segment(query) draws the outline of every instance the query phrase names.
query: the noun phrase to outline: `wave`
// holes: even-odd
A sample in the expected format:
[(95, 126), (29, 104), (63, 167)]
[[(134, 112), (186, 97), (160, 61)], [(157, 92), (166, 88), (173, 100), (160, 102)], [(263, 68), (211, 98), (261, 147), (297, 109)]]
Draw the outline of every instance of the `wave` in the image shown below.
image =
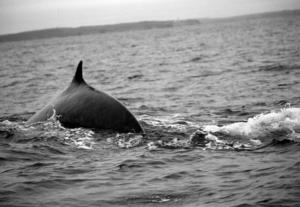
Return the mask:
[[(116, 133), (108, 132), (107, 137), (104, 131), (95, 132), (89, 129), (79, 128), (70, 129), (62, 127), (54, 115), (47, 122), (40, 122), (28, 125), (24, 122), (11, 122), (7, 120), (0, 122), (0, 137), (2, 143), (6, 143), (5, 140), (12, 141), (16, 143), (40, 143), (44, 142), (53, 145), (40, 148), (55, 154), (63, 154), (64, 152), (57, 152), (55, 147), (57, 144), (73, 146), (82, 149), (92, 149), (96, 142), (95, 133), (105, 140), (108, 145), (112, 144), (120, 148), (127, 149), (137, 147), (144, 147), (149, 150), (157, 150), (163, 148), (172, 149), (199, 148), (217, 150), (243, 150), (256, 149), (271, 144), (300, 142), (300, 108), (284, 108), (278, 111), (274, 111), (257, 115), (244, 122), (237, 122), (221, 126), (215, 125), (202, 125), (198, 124), (194, 121), (190, 121), (185, 117), (179, 114), (171, 116), (154, 117), (147, 115), (143, 115), (139, 117), (147, 132), (147, 136), (131, 133)], [(54, 145), (54, 150), (52, 150), (51, 146)]]
[(39, 122), (31, 124), (27, 124), (24, 122), (13, 122), (6, 120), (0, 122), (0, 135), (1, 141), (7, 140), (16, 143), (33, 143), (40, 142), (51, 143), (75, 146), (73, 147), (84, 149), (93, 149), (94, 141), (93, 137), (94, 133), (91, 129), (75, 128), (71, 129), (62, 127), (59, 121), (53, 116), (44, 122)]
[(271, 64), (267, 65), (261, 66), (259, 68), (259, 71), (283, 71), (290, 70), (288, 71), (293, 70), (298, 70), (300, 69), (300, 65), (295, 64), (295, 65), (278, 64)]
[(265, 114), (260, 114), (252, 118), (250, 118), (245, 122), (239, 122), (223, 126), (210, 125), (204, 126), (203, 130), (207, 132), (213, 133), (220, 132), (232, 136), (245, 137), (251, 139), (259, 139), (262, 141), (266, 138), (271, 137), (277, 139), (289, 139), (293, 141), (300, 141), (300, 108), (284, 108), (277, 112), (275, 111)]
[[(175, 137), (170, 140), (166, 140), (162, 139), (149, 142), (147, 144), (148, 150), (155, 150), (159, 148), (166, 148), (170, 149), (200, 147), (204, 149), (221, 150), (252, 150), (267, 146), (271, 144), (300, 142), (300, 108), (285, 108), (278, 111), (271, 111), (270, 113), (260, 114), (243, 122), (238, 122), (222, 126), (212, 125), (204, 125), (189, 135), (187, 133), (185, 138), (181, 138)], [(173, 120), (173, 122), (164, 119), (160, 120), (155, 119), (147, 122), (159, 126), (164, 126), (166, 129), (171, 127), (186, 132), (188, 127), (194, 127), (197, 125), (188, 126), (189, 122), (187, 122), (183, 125)]]

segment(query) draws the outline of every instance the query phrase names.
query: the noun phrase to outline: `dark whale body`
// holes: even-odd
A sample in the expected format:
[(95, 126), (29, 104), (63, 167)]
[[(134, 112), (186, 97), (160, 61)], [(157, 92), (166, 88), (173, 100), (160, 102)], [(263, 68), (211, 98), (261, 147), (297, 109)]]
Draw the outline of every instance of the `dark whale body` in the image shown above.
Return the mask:
[(32, 116), (26, 123), (31, 123), (44, 121), (50, 118), (55, 111), (58, 119), (63, 126), (72, 128), (79, 127), (98, 129), (106, 129), (121, 132), (127, 132), (144, 133), (143, 129), (139, 123), (129, 110), (117, 100), (105, 93), (97, 90), (88, 85), (84, 80), (82, 76), (82, 61), (80, 61), (77, 68), (75, 75), (69, 87), (60, 94), (45, 107)]

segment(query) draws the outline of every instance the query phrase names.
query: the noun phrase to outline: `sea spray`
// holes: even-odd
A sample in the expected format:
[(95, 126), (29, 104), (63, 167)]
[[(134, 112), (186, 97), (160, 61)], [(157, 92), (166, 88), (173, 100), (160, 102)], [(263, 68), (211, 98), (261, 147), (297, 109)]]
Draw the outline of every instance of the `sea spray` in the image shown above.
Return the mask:
[(269, 137), (281, 139), (282, 138), (289, 139), (295, 141), (299, 140), (300, 136), (300, 108), (284, 108), (279, 111), (273, 111), (269, 113), (264, 114), (260, 114), (252, 118), (250, 118), (245, 122), (239, 122), (223, 126), (209, 125), (203, 127), (204, 131), (212, 133), (221, 133), (225, 134), (229, 136), (234, 136), (245, 137), (252, 140), (254, 142), (259, 139), (259, 140), (264, 141), (264, 138), (269, 138)]

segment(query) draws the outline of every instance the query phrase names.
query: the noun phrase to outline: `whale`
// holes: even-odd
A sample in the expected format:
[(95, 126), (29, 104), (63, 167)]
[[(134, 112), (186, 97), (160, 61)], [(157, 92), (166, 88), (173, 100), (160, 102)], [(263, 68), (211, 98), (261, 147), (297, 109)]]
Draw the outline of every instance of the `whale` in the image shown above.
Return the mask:
[(80, 61), (77, 67), (74, 77), (68, 87), (57, 95), (53, 100), (39, 111), (34, 114), (26, 123), (31, 124), (33, 123), (46, 121), (54, 115), (65, 128), (76, 128), (78, 127), (89, 128), (97, 130), (111, 130), (122, 133), (127, 133), (128, 132), (145, 134), (144, 130), (133, 114), (118, 100), (104, 92), (97, 90), (86, 83), (87, 82), (83, 79), (82, 70), (82, 61)]

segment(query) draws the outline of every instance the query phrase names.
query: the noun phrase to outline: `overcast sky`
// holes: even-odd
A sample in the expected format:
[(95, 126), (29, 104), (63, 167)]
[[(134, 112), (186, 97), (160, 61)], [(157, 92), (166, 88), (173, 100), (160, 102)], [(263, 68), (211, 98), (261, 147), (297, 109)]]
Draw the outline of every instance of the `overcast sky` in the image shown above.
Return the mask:
[(290, 9), (300, 9), (300, 0), (0, 0), (0, 34), (11, 33), (32, 30), (59, 27), (74, 27), (88, 25), (97, 25), (110, 24), (124, 22), (132, 22), (144, 20), (152, 20), (183, 19), (192, 18), (215, 17), (223, 17), (247, 14)]

